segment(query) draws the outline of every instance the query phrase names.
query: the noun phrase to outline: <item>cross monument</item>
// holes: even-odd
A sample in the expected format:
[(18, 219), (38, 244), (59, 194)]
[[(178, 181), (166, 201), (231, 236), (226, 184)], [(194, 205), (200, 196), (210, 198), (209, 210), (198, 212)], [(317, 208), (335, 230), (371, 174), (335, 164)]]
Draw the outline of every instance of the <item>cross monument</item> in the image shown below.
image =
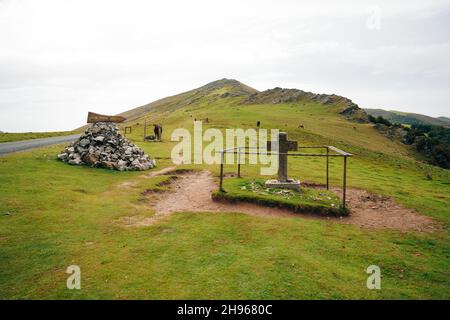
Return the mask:
[[(300, 181), (293, 179), (288, 179), (287, 169), (288, 157), (287, 153), (290, 151), (295, 151), (298, 149), (298, 145), (297, 141), (290, 141), (287, 137), (287, 133), (283, 132), (279, 132), (278, 139), (278, 148), (279, 146), (278, 155), (278, 180), (267, 180), (264, 185), (269, 188), (286, 188), (298, 190), (300, 187)], [(267, 150), (270, 151), (272, 150), (272, 146), (275, 142), (269, 141), (267, 146)]]

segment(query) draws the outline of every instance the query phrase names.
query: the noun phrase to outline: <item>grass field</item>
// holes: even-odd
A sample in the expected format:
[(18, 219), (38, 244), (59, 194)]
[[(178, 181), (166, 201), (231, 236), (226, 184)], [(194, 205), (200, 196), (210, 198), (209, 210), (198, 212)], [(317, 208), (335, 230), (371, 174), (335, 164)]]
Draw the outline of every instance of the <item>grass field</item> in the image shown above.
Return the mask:
[[(169, 141), (171, 130), (180, 127), (192, 128), (193, 118), (210, 118), (210, 123), (204, 127), (253, 127), (256, 120), (260, 120), (263, 127), (284, 129), (302, 145), (334, 145), (355, 154), (349, 161), (349, 185), (392, 197), (403, 205), (435, 219), (443, 225), (443, 231), (428, 233), (362, 228), (330, 221), (295, 218), (257, 217), (227, 212), (214, 214), (185, 212), (172, 215), (154, 225), (146, 227), (127, 227), (120, 222), (121, 218), (135, 216), (151, 217), (154, 213), (148, 199), (141, 196), (144, 190), (154, 188), (161, 178), (144, 179), (141, 172), (119, 172), (68, 165), (55, 160), (61, 145), (0, 157), (0, 298), (5, 299), (90, 299), (177, 299), (240, 299), (450, 299), (449, 249), (450, 175), (448, 171), (417, 162), (405, 147), (378, 134), (370, 125), (352, 123), (337, 115), (335, 109), (317, 104), (277, 105), (239, 105), (239, 98), (212, 100), (208, 97), (183, 107), (149, 112), (148, 119), (164, 123), (163, 143), (142, 143), (143, 118), (133, 120), (133, 133), (128, 136), (158, 160), (158, 169), (171, 165), (170, 152), (175, 143)], [(305, 181), (324, 182), (324, 159), (289, 158), (289, 174)], [(366, 268), (371, 265), (380, 265), (382, 276), (382, 290), (368, 290), (366, 286)], [(67, 290), (65, 269), (72, 263), (81, 267), (81, 290)], [(340, 184), (342, 177), (342, 163), (337, 159), (331, 162), (331, 184)], [(258, 166), (243, 165), (243, 175), (250, 179), (260, 178)], [(211, 170), (217, 177), (218, 165), (184, 165), (188, 168)], [(120, 183), (134, 181), (133, 188), (120, 188)], [(236, 171), (235, 166), (225, 166), (226, 172)], [(304, 123), (305, 129), (298, 129), (298, 123)]]

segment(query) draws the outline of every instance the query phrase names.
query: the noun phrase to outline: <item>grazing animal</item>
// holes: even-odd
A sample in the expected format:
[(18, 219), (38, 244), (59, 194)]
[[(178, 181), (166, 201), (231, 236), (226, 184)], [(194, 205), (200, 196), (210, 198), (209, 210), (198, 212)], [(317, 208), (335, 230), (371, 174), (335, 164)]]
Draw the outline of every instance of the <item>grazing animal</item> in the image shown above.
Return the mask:
[(161, 140), (162, 134), (162, 126), (159, 124), (154, 124), (154, 132), (156, 140)]

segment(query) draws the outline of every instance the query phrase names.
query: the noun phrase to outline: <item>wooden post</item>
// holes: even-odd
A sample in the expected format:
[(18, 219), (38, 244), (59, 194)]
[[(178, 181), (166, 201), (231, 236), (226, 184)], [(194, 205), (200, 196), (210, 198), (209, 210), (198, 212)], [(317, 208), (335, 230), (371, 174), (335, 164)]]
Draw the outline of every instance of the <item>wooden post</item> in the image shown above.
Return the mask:
[(127, 133), (130, 133), (131, 135), (132, 131), (132, 127), (130, 126), (126, 126), (124, 129), (124, 135), (125, 137)]
[(220, 171), (220, 185), (219, 187), (220, 191), (224, 191), (223, 188), (223, 169), (224, 152), (221, 152), (221, 156)]
[(147, 119), (145, 119), (144, 124), (144, 141), (147, 135), (146, 130), (147, 132)]
[(240, 156), (241, 157), (240, 149), (242, 148), (238, 147), (238, 177), (241, 178), (241, 163), (240, 158), (241, 160)]
[(329, 149), (327, 145), (326, 150), (326, 187), (328, 191), (329, 189)]
[(343, 207), (345, 210), (346, 206), (346, 188), (347, 170), (347, 156), (344, 156), (344, 165), (343, 182)]

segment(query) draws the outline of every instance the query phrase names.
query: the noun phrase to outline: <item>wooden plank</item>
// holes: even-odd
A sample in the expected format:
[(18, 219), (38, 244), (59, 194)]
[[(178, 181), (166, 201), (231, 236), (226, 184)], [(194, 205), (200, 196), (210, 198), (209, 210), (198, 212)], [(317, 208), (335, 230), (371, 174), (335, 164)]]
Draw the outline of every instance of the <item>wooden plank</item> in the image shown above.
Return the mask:
[(333, 146), (328, 146), (329, 149), (335, 152), (344, 156), (352, 156), (352, 154), (350, 153), (348, 153), (337, 148)]
[(118, 123), (122, 122), (126, 120), (126, 118), (121, 116), (111, 116), (98, 114), (91, 112), (89, 112), (88, 115), (87, 123), (106, 122), (113, 122)]

